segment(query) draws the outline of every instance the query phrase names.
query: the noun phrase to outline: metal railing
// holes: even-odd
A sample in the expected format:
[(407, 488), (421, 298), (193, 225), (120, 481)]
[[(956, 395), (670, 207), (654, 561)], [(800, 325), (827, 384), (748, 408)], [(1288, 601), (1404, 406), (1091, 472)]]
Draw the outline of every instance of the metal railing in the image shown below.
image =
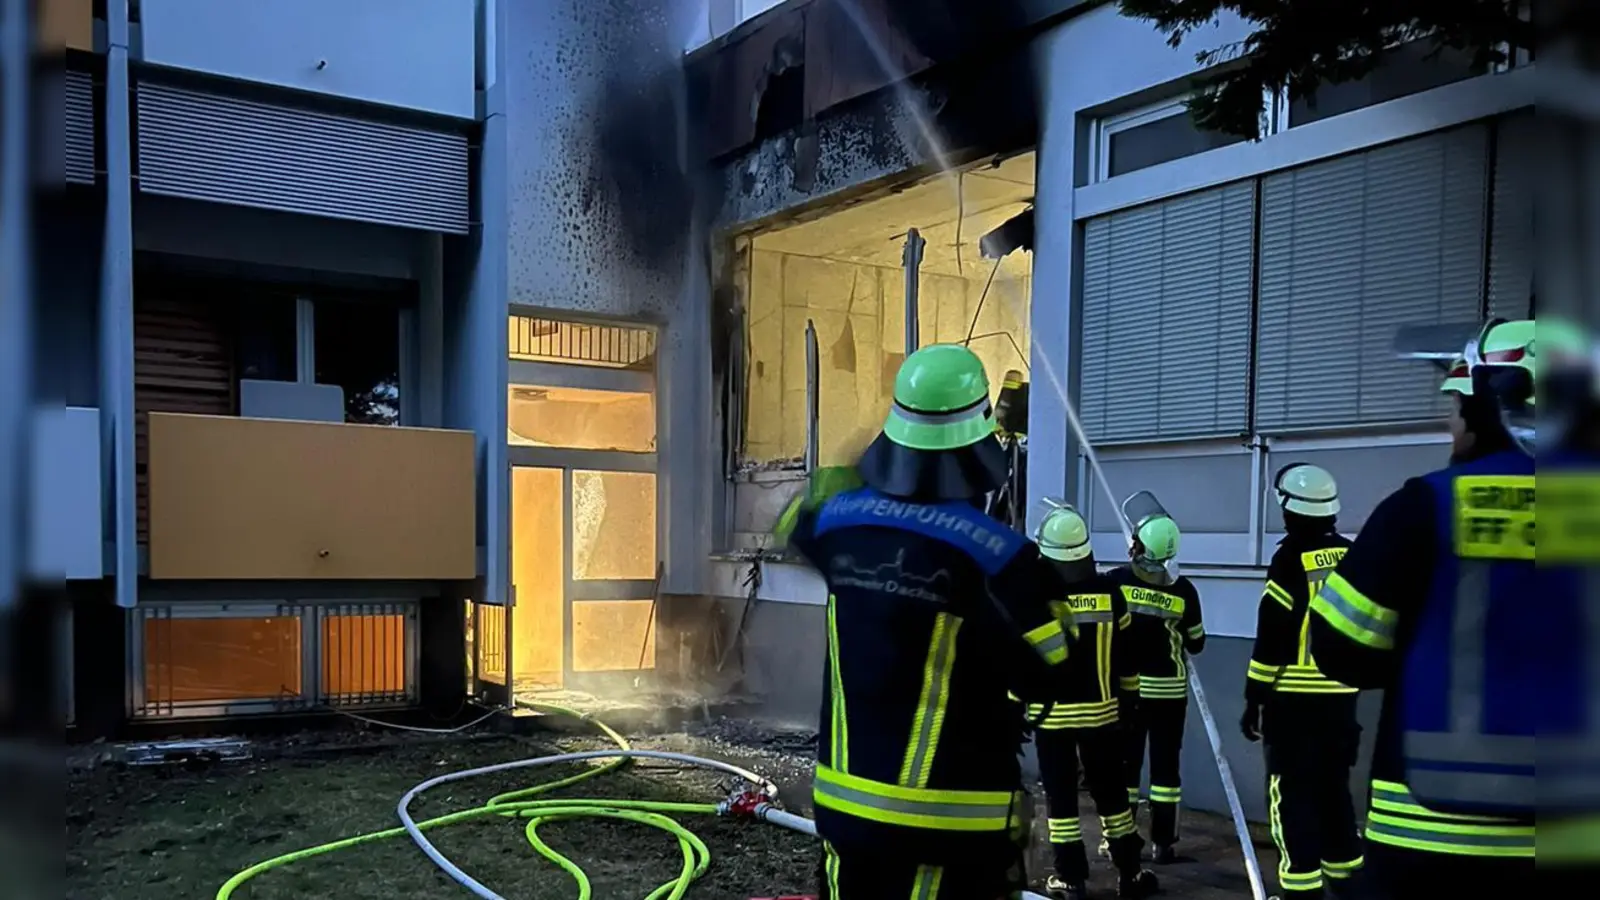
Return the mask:
[(509, 321), (509, 354), (515, 359), (624, 368), (648, 369), (653, 366), (657, 347), (657, 336), (652, 329), (630, 326), (576, 322), (512, 315)]

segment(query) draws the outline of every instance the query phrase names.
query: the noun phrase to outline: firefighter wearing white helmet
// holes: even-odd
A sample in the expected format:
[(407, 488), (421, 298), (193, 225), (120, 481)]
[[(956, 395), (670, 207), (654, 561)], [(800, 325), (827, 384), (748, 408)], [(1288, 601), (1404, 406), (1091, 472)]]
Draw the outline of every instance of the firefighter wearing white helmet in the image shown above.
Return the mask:
[(1569, 696), (1582, 707), (1583, 655), (1567, 653), (1551, 636), (1583, 631), (1582, 607), (1553, 605), (1534, 566), (1534, 422), (1539, 357), (1533, 321), (1493, 320), (1467, 345), (1445, 388), (1452, 400), (1450, 464), (1410, 481), (1379, 504), (1312, 601), (1309, 629), (1317, 667), (1328, 678), (1362, 689), (1382, 689), (1385, 695), (1371, 764), (1370, 809), (1366, 822), (1366, 868), (1350, 896), (1382, 900), (1439, 896), (1521, 897), (1535, 890), (1535, 805), (1543, 795), (1546, 774), (1535, 772), (1535, 742), (1546, 751), (1543, 720)]
[(1322, 897), (1326, 882), (1344, 883), (1364, 864), (1348, 780), (1360, 746), (1355, 689), (1328, 678), (1318, 667), (1306, 633), (1311, 601), (1351, 544), (1335, 527), (1340, 507), (1336, 480), (1325, 468), (1305, 463), (1290, 463), (1279, 470), (1272, 484), (1275, 504), (1282, 514), (1284, 536), (1270, 560), (1267, 580), (1259, 603), (1257, 632), (1246, 675), (1245, 710), (1240, 727), (1248, 741), (1264, 740), (1268, 777), (1270, 830), (1279, 851), (1278, 881), (1284, 899)]
[(1096, 809), (1108, 852), (1119, 873), (1119, 897), (1146, 897), (1158, 888), (1156, 876), (1140, 868), (1142, 846), (1123, 780), (1122, 762), (1124, 747), (1118, 717), (1137, 695), (1138, 681), (1125, 640), (1131, 619), (1124, 599), (1111, 581), (1097, 572), (1087, 523), (1073, 507), (1053, 502), (1035, 535), (1040, 551), (1066, 582), (1066, 594), (1051, 605), (1064, 626), (1076, 634), (1076, 644), (1085, 650), (1069, 658), (1065, 691), (1051, 702), (1030, 704), (1025, 711), (1033, 728), (1047, 804), (1047, 820), (1054, 870), (1045, 883), (1046, 892), (1058, 900), (1083, 900), (1090, 869), (1079, 816), (1079, 765)]
[(1124, 730), (1128, 743), (1126, 781), (1130, 802), (1137, 803), (1147, 745), (1150, 762), (1150, 836), (1156, 863), (1174, 862), (1178, 830), (1178, 810), (1182, 798), (1180, 764), (1188, 704), (1188, 657), (1204, 650), (1205, 634), (1199, 594), (1192, 582), (1177, 571), (1181, 532), (1173, 519), (1150, 492), (1138, 492), (1122, 504), (1123, 518), (1131, 525), (1130, 564), (1108, 573), (1131, 613), (1128, 643), (1139, 679), (1139, 694)]

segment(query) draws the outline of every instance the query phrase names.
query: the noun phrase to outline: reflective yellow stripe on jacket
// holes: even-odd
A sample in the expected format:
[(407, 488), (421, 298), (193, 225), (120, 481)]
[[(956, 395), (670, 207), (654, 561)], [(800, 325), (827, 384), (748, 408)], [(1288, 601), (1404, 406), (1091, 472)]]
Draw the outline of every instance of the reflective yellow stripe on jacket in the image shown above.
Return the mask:
[(925, 663), (923, 681), (899, 777), (899, 785), (925, 788), (931, 775), (934, 756), (937, 751), (948, 704), (951, 676), (955, 665), (957, 638), (962, 622), (960, 618), (941, 612), (936, 615)]
[(1068, 653), (1067, 636), (1060, 621), (1054, 619), (1025, 633), (1024, 638), (1048, 665), (1059, 665), (1067, 659)]
[(1371, 805), (1366, 830), (1367, 840), (1414, 850), (1467, 856), (1533, 858), (1535, 853), (1535, 829), (1532, 823), (1522, 824), (1509, 820), (1434, 812), (1418, 804), (1404, 784), (1373, 779), (1371, 793)]
[(1322, 588), (1311, 601), (1311, 610), (1325, 619), (1331, 627), (1364, 646), (1377, 650), (1390, 650), (1394, 647), (1398, 618), (1394, 611), (1373, 601), (1346, 580), (1337, 572), (1333, 572), (1323, 584)]
[(975, 832), (1004, 832), (1010, 827), (1012, 811), (1019, 798), (1008, 791), (986, 791), (942, 790), (888, 784), (850, 775), (820, 764), (816, 768), (813, 786), (813, 799), (817, 806), (865, 820), (888, 825), (944, 831)]

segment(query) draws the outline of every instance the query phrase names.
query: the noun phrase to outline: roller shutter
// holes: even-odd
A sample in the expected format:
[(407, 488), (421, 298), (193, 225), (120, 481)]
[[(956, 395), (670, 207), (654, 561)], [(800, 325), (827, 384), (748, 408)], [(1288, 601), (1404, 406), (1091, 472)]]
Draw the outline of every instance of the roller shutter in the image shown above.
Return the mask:
[(213, 300), (184, 295), (182, 288), (166, 284), (141, 285), (134, 311), (134, 350), (137, 534), (141, 544), (148, 535), (148, 412), (230, 415), (234, 412), (233, 351), (221, 305)]
[(1445, 411), (1436, 373), (1428, 366), (1396, 358), (1392, 343), (1401, 325), (1474, 322), (1480, 317), (1483, 293), (1488, 127), (1478, 125), (1433, 135), (1269, 176), (1262, 180), (1260, 299), (1256, 428), (1263, 433), (1433, 419)]
[(1081, 416), (1092, 441), (1126, 441), (1232, 435), (1247, 432), (1255, 185), (1245, 182), (1123, 211), (1088, 221), (1085, 235), (1080, 394)]
[(65, 75), (63, 160), (65, 178), (68, 183), (93, 184), (96, 180), (94, 95), (92, 77), (85, 73), (68, 71)]
[(1496, 148), (1493, 169), (1492, 208), (1488, 274), (1488, 312), (1490, 316), (1516, 318), (1528, 315), (1533, 291), (1536, 180), (1545, 169), (1540, 167), (1538, 119), (1530, 112), (1501, 119), (1496, 126)]
[(137, 163), (140, 190), (150, 193), (450, 233), (464, 233), (468, 226), (468, 146), (465, 134), (360, 119), (349, 116), (223, 96), (159, 84), (140, 83), (137, 88)]

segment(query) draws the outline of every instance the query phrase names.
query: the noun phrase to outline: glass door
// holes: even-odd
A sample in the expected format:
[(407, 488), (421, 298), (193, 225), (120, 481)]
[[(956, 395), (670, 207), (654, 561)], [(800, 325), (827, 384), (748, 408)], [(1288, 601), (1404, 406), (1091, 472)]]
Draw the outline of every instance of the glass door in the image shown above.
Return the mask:
[(656, 427), (653, 380), (648, 373), (513, 361), (508, 396), (508, 457), (511, 463), (511, 564), (514, 595), (507, 632), (511, 692), (529, 698), (565, 691), (608, 695), (644, 688), (655, 667), (655, 597), (658, 565)]
[(658, 573), (656, 503), (656, 475), (652, 472), (573, 469), (567, 473), (571, 544), (569, 563), (567, 669), (575, 689), (608, 693), (647, 687), (643, 675), (655, 669), (655, 600)]

